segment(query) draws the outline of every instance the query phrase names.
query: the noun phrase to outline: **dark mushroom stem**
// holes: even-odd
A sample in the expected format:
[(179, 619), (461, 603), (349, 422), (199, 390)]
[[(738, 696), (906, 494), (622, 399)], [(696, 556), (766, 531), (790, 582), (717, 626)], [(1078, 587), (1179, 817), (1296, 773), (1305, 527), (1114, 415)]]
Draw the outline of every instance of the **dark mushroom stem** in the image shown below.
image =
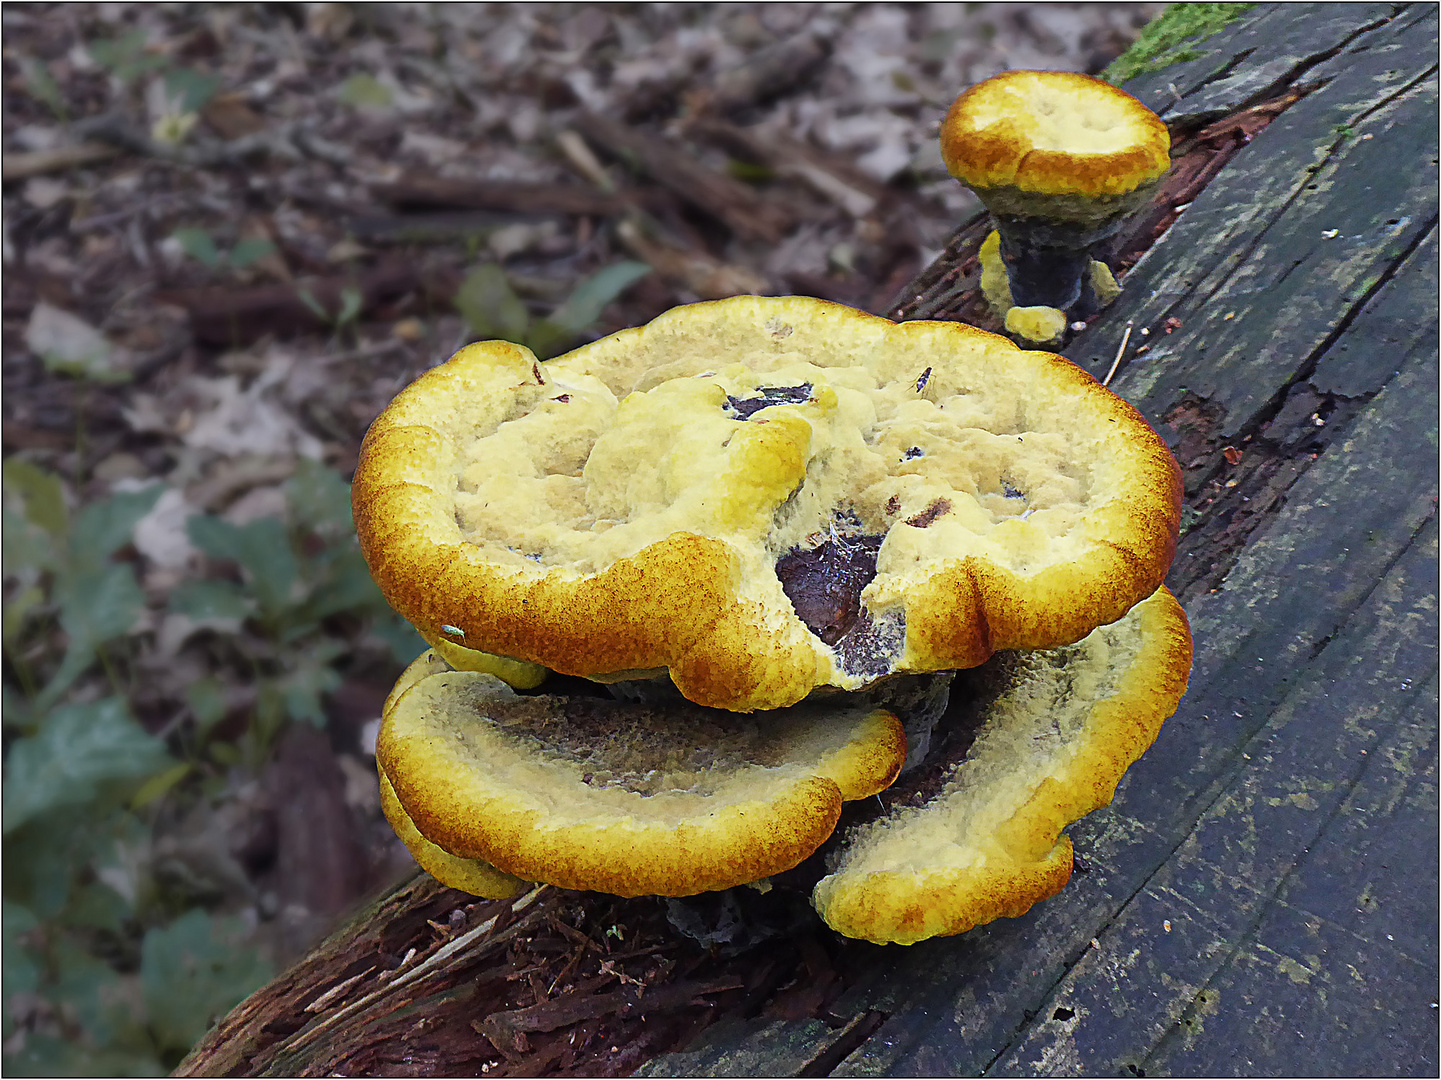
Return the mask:
[(990, 211), (1000, 238), (1000, 255), (1004, 263), (1014, 307), (1047, 306), (1064, 312), (1069, 320), (1092, 318), (1105, 304), (1093, 285), (1093, 262), (1107, 263), (1111, 242), (1127, 218), (1150, 200), (1156, 184), (1150, 183), (1119, 197), (1094, 198), (1045, 196), (1008, 189), (974, 189)]
[(1075, 246), (1044, 243), (1041, 238), (1050, 231), (1043, 222), (1038, 229), (1035, 219), (996, 217), (995, 222), (1001, 238), (1000, 254), (1005, 266), (1015, 306), (1047, 306), (1061, 310), (1076, 318), (1086, 318), (1094, 308), (1094, 293), (1088, 287), (1088, 273), (1093, 256), (1090, 245)]

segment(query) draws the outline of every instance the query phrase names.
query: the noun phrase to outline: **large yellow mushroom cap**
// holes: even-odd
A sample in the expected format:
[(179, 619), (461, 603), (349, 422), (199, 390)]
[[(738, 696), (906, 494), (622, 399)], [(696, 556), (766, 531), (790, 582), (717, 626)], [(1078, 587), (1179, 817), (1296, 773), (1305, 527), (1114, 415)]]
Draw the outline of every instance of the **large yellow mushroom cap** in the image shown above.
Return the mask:
[(1165, 444), (1134, 410), (1070, 362), (951, 321), (895, 323), (838, 305), (800, 297), (739, 297), (684, 307), (540, 365), (528, 350), (502, 341), (473, 344), (402, 392), (368, 432), (352, 489), (361, 548), (387, 599), (433, 643), (463, 646), (445, 654), (452, 666), (491, 671), (522, 687), (547, 669), (606, 680), (664, 671), (693, 703), (738, 711), (782, 708), (825, 686), (856, 691), (887, 675), (978, 666), (996, 649), (1056, 647), (1118, 617), (1158, 587), (1172, 558), (1180, 509), (1179, 471)]
[(971, 87), (955, 101), (943, 122), (940, 133), (942, 154), (951, 175), (975, 189), (1010, 187), (1039, 195), (1092, 197), (1124, 195), (1161, 176), (1169, 165), (1169, 135), (1166, 125), (1137, 99), (1097, 78), (1074, 72), (1010, 70)]

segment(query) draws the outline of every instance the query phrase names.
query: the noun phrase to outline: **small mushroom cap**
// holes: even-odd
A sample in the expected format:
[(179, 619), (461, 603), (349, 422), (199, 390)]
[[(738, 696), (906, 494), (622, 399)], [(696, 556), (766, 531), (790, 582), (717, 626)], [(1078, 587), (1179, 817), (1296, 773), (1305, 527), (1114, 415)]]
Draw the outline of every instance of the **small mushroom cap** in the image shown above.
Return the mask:
[(1039, 195), (1092, 197), (1124, 195), (1161, 176), (1169, 166), (1169, 134), (1165, 124), (1134, 97), (1094, 77), (1070, 72), (1013, 70), (976, 84), (956, 98), (941, 126), (941, 153), (952, 176), (977, 189), (1008, 187)]
[[(659, 707), (588, 698), (520, 697), (491, 675), (451, 671), (425, 676), (396, 698), (382, 724), (376, 757), (407, 818), (427, 842), (460, 861), (477, 860), (523, 879), (623, 895), (687, 895), (747, 883), (793, 867), (814, 851), (834, 830), (843, 800), (866, 798), (891, 784), (906, 757), (905, 731), (894, 715), (881, 710), (808, 704), (755, 717), (669, 703)], [(423, 847), (438, 877), (454, 870)]]
[(1014, 917), (1063, 888), (1072, 869), (1071, 843), (1061, 829), (1110, 801), (1124, 772), (1149, 746), (1186, 691), (1192, 644), (1185, 614), (1164, 587), (1117, 622), (1097, 629), (1077, 644), (1060, 649), (994, 657), (995, 683), (977, 696), (976, 735), (964, 758), (919, 805), (907, 800), (903, 781), (886, 816), (843, 833), (834, 872), (816, 885), (812, 902), (828, 924), (844, 935), (878, 942), (911, 943), (931, 937), (956, 934), (1002, 916)]
[(1070, 362), (954, 322), (893, 323), (837, 304), (797, 297), (740, 297), (684, 307), (540, 365), (526, 349), (501, 341), (471, 345), (403, 391), (369, 430), (352, 489), (361, 548), (388, 601), (429, 638), (575, 675), (612, 679), (663, 668), (691, 702), (739, 711), (785, 707), (824, 685), (854, 691), (892, 673), (953, 670), (982, 663), (995, 649), (1052, 647), (1077, 640), (1156, 590), (1171, 562), (1180, 512), (1179, 472), (1167, 447), (1135, 410)]

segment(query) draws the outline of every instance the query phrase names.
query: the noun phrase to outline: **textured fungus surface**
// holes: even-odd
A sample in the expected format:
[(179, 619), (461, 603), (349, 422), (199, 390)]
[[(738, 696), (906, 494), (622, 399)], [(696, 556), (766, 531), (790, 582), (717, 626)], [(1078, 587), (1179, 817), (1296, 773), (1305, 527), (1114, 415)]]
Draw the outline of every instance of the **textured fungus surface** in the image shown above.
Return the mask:
[(1133, 410), (1066, 361), (951, 322), (895, 324), (839, 305), (802, 298), (740, 297), (685, 307), (541, 365), (523, 348), (498, 341), (472, 345), (410, 386), (371, 427), (352, 489), (363, 550), (388, 599), (437, 646), (444, 642), (573, 674), (609, 679), (665, 669), (688, 700), (740, 711), (785, 707), (824, 685), (854, 690), (892, 672), (925, 672), (975, 666), (997, 649), (1051, 647), (1073, 642), (1154, 592), (1170, 561), (1179, 514), (1177, 469), (1166, 447)]
[(519, 696), (489, 674), (453, 671), (422, 656), (389, 704), (378, 740), (377, 761), (397, 800), (387, 814), (422, 866), (449, 884), (475, 892), (466, 875), (508, 882), (507, 874), (569, 887), (630, 895), (685, 895), (739, 885), (788, 869), (812, 853), (834, 830), (843, 801), (870, 797), (891, 784), (907, 756), (902, 723), (890, 712), (838, 698), (751, 717), (670, 701), (652, 704), (576, 696)]
[(948, 730), (941, 731), (931, 759), (885, 794), (886, 814), (843, 834), (833, 873), (815, 887), (815, 905), (832, 928), (855, 938), (904, 943), (960, 932), (1002, 916), (1016, 916), (1060, 889), (1072, 873), (1071, 843), (1060, 830), (1109, 801), (1122, 775), (1150, 744), (1183, 695), (1190, 667), (1191, 644), (1185, 615), (1164, 588), (1115, 623), (1097, 629), (1077, 644), (1053, 650), (1002, 654), (960, 679), (956, 691), (962, 702)]
[[(1125, 195), (1160, 177), (1169, 165), (1169, 133), (1163, 121), (1129, 94), (1091, 76), (1074, 72), (1008, 71), (977, 84), (956, 99), (941, 127), (942, 154), (952, 175), (976, 189), (1013, 189), (1017, 192), (1086, 200)], [(1091, 211), (1078, 202), (1073, 215), (1062, 211), (1049, 217), (1090, 216)]]

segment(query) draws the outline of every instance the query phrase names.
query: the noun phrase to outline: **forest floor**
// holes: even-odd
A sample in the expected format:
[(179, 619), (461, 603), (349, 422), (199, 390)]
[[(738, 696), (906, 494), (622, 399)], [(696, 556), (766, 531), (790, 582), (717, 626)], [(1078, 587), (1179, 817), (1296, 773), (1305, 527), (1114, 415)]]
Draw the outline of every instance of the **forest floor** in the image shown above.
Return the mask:
[(338, 917), (412, 866), (380, 815), (372, 752), (381, 703), (396, 674), (424, 646), (371, 585), (349, 523), (348, 482), (366, 426), (401, 387), (472, 339), (505, 336), (545, 356), (691, 301), (746, 292), (811, 294), (881, 312), (979, 206), (943, 169), (935, 133), (957, 92), (1008, 67), (1102, 71), (1162, 5), (173, 5), (7, 5), (3, 11), (4, 852), (4, 1051), (7, 1072), (147, 1072), (172, 1066), (212, 1019), (315, 942)]

